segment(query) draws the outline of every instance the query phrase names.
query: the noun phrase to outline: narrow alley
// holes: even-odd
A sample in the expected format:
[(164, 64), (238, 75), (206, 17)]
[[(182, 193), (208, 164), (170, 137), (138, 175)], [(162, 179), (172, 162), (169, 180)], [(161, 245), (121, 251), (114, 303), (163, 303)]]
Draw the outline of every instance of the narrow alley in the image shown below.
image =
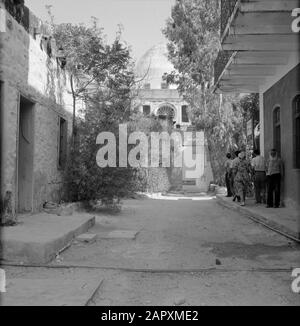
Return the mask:
[[(200, 306), (300, 306), (300, 15), (299, 0), (86, 0), (0, 0), (0, 306), (58, 306), (97, 307), (85, 310), (90, 318), (92, 309), (100, 321), (133, 321), (130, 309), (137, 318), (138, 309), (179, 313), (180, 321), (187, 321), (193, 306), (200, 317)], [(110, 313), (121, 308), (121, 312), (112, 319)], [(76, 314), (68, 314), (77, 320)]]
[[(96, 242), (86, 244), (76, 241), (54, 261), (47, 266), (38, 268), (7, 267), (8, 290), (14, 287), (14, 279), (24, 279), (30, 290), (22, 295), (20, 283), (16, 291), (8, 291), (5, 303), (18, 305), (35, 304), (47, 305), (60, 303), (59, 293), (51, 293), (51, 287), (47, 286), (36, 288), (46, 279), (64, 280), (75, 275), (81, 281), (95, 279), (93, 294), (84, 304), (91, 305), (105, 305), (116, 306), (147, 305), (196, 306), (218, 305), (300, 305), (300, 297), (291, 290), (291, 269), (300, 265), (299, 246), (294, 242), (238, 214), (220, 206), (213, 197), (200, 197), (180, 199), (173, 197), (161, 197), (157, 199), (146, 198), (126, 201), (122, 213), (115, 215), (96, 214), (96, 225), (88, 232), (96, 235)], [(65, 285), (63, 295), (67, 301), (65, 304), (71, 305), (79, 298), (67, 295), (74, 290)]]

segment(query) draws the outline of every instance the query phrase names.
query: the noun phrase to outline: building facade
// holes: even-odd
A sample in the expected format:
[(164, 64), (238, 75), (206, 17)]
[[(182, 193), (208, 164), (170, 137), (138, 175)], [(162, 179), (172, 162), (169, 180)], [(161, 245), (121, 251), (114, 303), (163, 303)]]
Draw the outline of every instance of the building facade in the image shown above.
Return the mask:
[(56, 57), (55, 45), (51, 38), (49, 28), (33, 15), (28, 8), (21, 4), (15, 5), (14, 1), (0, 0), (0, 75), (1, 97), (0, 101), (1, 111), (0, 121), (1, 125), (1, 184), (1, 189), (2, 214), (14, 216), (19, 213), (29, 213), (41, 210), (45, 202), (56, 202), (60, 200), (62, 181), (62, 177), (67, 151), (67, 139), (71, 132), (72, 104), (71, 96), (68, 91), (68, 78), (59, 61)]
[(190, 124), (188, 113), (188, 105), (180, 95), (175, 85), (168, 85), (163, 79), (164, 74), (171, 73), (175, 69), (168, 59), (168, 54), (166, 44), (159, 44), (148, 50), (145, 54), (138, 62), (136, 68), (136, 77), (139, 82), (139, 89), (136, 104), (139, 108), (140, 111), (147, 115), (153, 114), (157, 116), (171, 116), (174, 124), (181, 129), (187, 128)]
[[(300, 72), (300, 57), (299, 20), (297, 16), (300, 12), (298, 0), (278, 0), (270, 1), (234, 0), (226, 1), (222, 0), (221, 39), (223, 48), (220, 52), (215, 65), (215, 86), (217, 92), (256, 93), (260, 93), (260, 148), (266, 158), (272, 148), (276, 148), (283, 159), (285, 171), (282, 184), (283, 205), (298, 210), (300, 206), (300, 124), (299, 120)], [(300, 217), (299, 215), (298, 233), (300, 236)]]
[[(182, 133), (182, 137), (186, 131), (194, 132), (189, 116), (189, 109), (188, 104), (179, 93), (176, 85), (169, 85), (164, 81), (163, 75), (171, 73), (175, 69), (168, 59), (167, 45), (162, 43), (151, 48), (145, 54), (138, 62), (136, 68), (136, 78), (139, 82), (138, 94), (134, 105), (139, 111), (145, 115), (154, 115), (162, 119), (166, 119), (173, 124), (174, 130)], [(193, 169), (193, 162), (184, 160), (181, 169), (174, 169), (171, 178), (171, 185), (176, 188), (180, 185), (183, 190), (199, 192), (207, 192), (209, 185), (213, 180), (213, 175), (210, 162), (210, 158), (206, 141), (205, 142), (204, 132), (201, 132), (201, 139), (197, 148), (192, 138), (183, 140), (183, 151), (190, 150), (194, 153), (192, 159), (197, 161), (200, 168), (197, 177), (189, 177), (190, 173)]]

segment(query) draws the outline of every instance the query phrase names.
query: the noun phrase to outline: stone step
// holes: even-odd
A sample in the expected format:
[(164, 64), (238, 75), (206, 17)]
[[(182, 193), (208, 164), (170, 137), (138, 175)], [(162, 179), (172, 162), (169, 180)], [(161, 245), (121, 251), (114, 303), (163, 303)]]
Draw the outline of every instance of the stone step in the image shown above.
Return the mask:
[(196, 186), (196, 180), (183, 180), (182, 183), (183, 186)]
[(207, 189), (203, 189), (205, 188), (201, 189), (200, 187), (189, 185), (185, 186), (183, 186), (183, 191), (187, 193), (198, 193), (207, 192)]
[(71, 216), (60, 216), (45, 213), (21, 217), (18, 225), (13, 227), (6, 227), (2, 229), (2, 236), (0, 244), (0, 260), (21, 264), (44, 264), (49, 262), (55, 258), (57, 254), (69, 245), (73, 239), (83, 233), (87, 232), (91, 227), (95, 225), (95, 217), (88, 214), (75, 214)]

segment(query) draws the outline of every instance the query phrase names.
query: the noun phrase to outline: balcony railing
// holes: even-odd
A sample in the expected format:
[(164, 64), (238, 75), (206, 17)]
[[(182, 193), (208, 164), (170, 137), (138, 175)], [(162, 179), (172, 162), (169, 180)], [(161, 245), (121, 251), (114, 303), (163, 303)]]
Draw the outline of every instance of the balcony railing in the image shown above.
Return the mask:
[(227, 64), (233, 55), (234, 53), (234, 51), (225, 51), (221, 50), (219, 53), (214, 65), (214, 69), (215, 83), (217, 83)]
[(23, 1), (5, 0), (4, 0), (5, 8), (10, 15), (20, 24), (24, 27), (27, 32), (29, 32), (30, 26), (30, 12), (28, 8), (24, 5)]
[(221, 35), (222, 37), (224, 33), (228, 22), (230, 18), (234, 11), (234, 9), (236, 5), (239, 0), (221, 0)]

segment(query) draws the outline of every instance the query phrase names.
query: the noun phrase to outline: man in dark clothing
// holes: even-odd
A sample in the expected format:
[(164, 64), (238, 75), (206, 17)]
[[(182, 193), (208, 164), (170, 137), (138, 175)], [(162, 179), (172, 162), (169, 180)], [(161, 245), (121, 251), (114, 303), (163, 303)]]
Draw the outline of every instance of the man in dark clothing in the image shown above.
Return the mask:
[(231, 164), (232, 166), (231, 154), (229, 153), (226, 155), (227, 159), (225, 162), (225, 169), (226, 173), (225, 175), (225, 179), (227, 190), (227, 197), (232, 197), (233, 195), (231, 187), (231, 168), (232, 170)]
[(237, 171), (237, 166), (240, 160), (239, 161), (239, 157), (238, 157), (241, 152), (240, 151), (236, 151), (235, 154), (235, 158), (232, 160), (231, 165), (231, 187), (233, 195), (233, 201), (239, 200), (237, 201), (240, 202), (241, 200), (241, 199), (237, 194), (237, 192), (235, 188), (235, 178)]

